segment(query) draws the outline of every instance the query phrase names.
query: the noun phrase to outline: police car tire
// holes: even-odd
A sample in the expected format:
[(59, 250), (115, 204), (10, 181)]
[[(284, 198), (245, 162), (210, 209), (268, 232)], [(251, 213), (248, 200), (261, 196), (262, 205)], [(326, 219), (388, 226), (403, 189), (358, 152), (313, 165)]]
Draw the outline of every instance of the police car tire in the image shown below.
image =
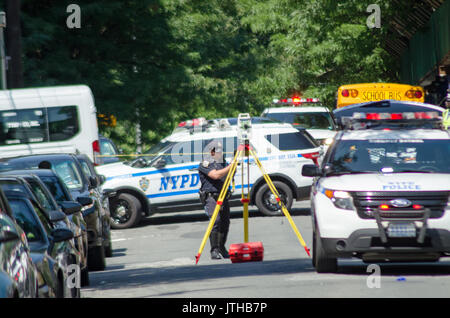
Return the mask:
[(123, 229), (132, 227), (136, 225), (140, 222), (142, 215), (141, 208), (141, 204), (139, 200), (134, 196), (130, 194), (126, 193), (121, 193), (113, 203), (112, 201), (111, 212), (115, 208), (117, 203), (121, 200), (125, 201), (129, 207), (131, 214), (130, 219), (126, 222), (117, 224), (112, 220), (111, 224), (111, 228), (116, 229)]
[(322, 245), (322, 241), (319, 233), (317, 229), (314, 229), (313, 234), (313, 264), (318, 274), (319, 273), (333, 273), (337, 272), (337, 258), (329, 257), (326, 253)]
[[(263, 197), (266, 192), (271, 190), (265, 182), (258, 190), (255, 197), (255, 201), (256, 205), (261, 212), (265, 215), (270, 216), (278, 216), (283, 214), (281, 210), (274, 211), (268, 208), (264, 203), (264, 199)], [(291, 207), (293, 202), (293, 195), (292, 191), (288, 185), (283, 182), (279, 181), (273, 181), (273, 183), (280, 195), (285, 197), (285, 206), (289, 211)]]

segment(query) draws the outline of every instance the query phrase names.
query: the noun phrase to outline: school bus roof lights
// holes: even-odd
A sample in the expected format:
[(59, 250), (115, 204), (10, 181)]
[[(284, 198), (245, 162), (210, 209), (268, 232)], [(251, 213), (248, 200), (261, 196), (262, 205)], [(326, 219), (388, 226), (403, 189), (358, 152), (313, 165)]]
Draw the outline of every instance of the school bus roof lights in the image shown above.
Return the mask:
[(421, 91), (419, 90), (408, 90), (405, 94), (406, 97), (410, 99), (418, 99), (422, 98), (423, 95)]
[(352, 96), (350, 97), (355, 98), (357, 97), (359, 92), (357, 91), (359, 90), (353, 89), (343, 89), (341, 93), (343, 97), (347, 97)]

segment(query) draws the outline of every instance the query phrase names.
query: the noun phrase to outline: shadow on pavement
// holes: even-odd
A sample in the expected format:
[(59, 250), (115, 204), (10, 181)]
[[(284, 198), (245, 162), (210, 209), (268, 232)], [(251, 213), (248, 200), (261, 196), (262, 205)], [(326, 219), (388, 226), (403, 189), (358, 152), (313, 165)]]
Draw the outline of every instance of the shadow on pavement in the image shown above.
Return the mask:
[[(180, 223), (200, 222), (204, 222), (209, 220), (203, 211), (196, 210), (198, 211), (187, 212), (183, 212), (167, 214), (157, 214), (150, 217), (143, 218), (138, 226), (134, 228), (139, 228), (148, 226), (153, 225), (158, 225)], [(310, 215), (310, 208), (293, 208), (289, 213), (293, 216), (306, 216)], [(249, 217), (252, 218), (257, 217), (261, 217), (276, 218), (285, 217), (284, 215), (274, 216), (266, 216), (261, 213), (256, 209), (249, 209)], [(231, 215), (231, 219), (238, 219), (242, 218), (242, 210), (240, 209), (232, 208), (230, 215)]]
[[(193, 281), (200, 282), (204, 280), (243, 277), (277, 275), (314, 272), (310, 259), (297, 259), (272, 260), (260, 262), (238, 263), (234, 264), (230, 262), (217, 264), (173, 266), (163, 267), (152, 267), (132, 269), (120, 269), (124, 266), (115, 266), (107, 267), (107, 271), (91, 273), (90, 278), (90, 288), (94, 288), (99, 290), (108, 289), (133, 288), (143, 287), (147, 285), (160, 284), (169, 284)], [(110, 273), (109, 270), (115, 270)]]

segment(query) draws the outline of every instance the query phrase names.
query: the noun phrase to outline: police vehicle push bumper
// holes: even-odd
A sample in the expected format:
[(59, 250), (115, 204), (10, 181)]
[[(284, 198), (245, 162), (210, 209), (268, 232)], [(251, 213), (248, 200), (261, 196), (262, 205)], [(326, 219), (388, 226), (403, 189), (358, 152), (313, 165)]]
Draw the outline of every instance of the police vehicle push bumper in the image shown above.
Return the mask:
[[(440, 213), (428, 208), (412, 211), (408, 209), (400, 209), (395, 212), (376, 209), (373, 217), (363, 218), (357, 208), (350, 210), (337, 208), (328, 197), (321, 193), (317, 195), (316, 206), (321, 212), (319, 218), (317, 214), (313, 215), (320, 231), (322, 247), (330, 257), (349, 258), (355, 256), (361, 257), (365, 261), (382, 261), (387, 260), (391, 261), (436, 260), (444, 253), (450, 253), (450, 207), (448, 206), (444, 209), (441, 217), (437, 218)], [(355, 200), (356, 195), (354, 192), (348, 200)], [(323, 222), (323, 218), (327, 218), (328, 222)], [(378, 212), (379, 220), (375, 216)], [(333, 222), (338, 217), (339, 221)], [(439, 195), (444, 199), (444, 195)]]
[[(313, 204), (313, 211), (321, 211), (313, 214), (313, 219), (321, 238), (321, 246), (328, 256), (337, 258), (360, 257), (364, 261), (434, 261), (444, 254), (450, 252), (450, 192), (446, 186), (449, 182), (447, 174), (433, 175), (435, 187), (431, 187), (429, 183), (416, 181), (420, 175), (416, 174), (405, 174), (401, 176), (385, 175), (381, 174), (377, 177), (380, 183), (362, 191), (355, 186), (349, 187), (350, 191), (332, 191), (333, 185), (349, 183), (350, 179), (356, 184), (360, 184), (368, 175), (356, 175), (331, 178), (322, 183), (324, 185), (316, 195)], [(424, 188), (428, 191), (416, 191)]]

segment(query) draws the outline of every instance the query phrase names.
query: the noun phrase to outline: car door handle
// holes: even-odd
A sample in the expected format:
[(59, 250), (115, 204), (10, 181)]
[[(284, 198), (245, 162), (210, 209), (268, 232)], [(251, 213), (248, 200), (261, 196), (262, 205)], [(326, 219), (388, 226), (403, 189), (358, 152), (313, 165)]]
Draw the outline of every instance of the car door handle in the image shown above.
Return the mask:
[(190, 169), (188, 170), (190, 171), (198, 171), (198, 168), (192, 168)]

